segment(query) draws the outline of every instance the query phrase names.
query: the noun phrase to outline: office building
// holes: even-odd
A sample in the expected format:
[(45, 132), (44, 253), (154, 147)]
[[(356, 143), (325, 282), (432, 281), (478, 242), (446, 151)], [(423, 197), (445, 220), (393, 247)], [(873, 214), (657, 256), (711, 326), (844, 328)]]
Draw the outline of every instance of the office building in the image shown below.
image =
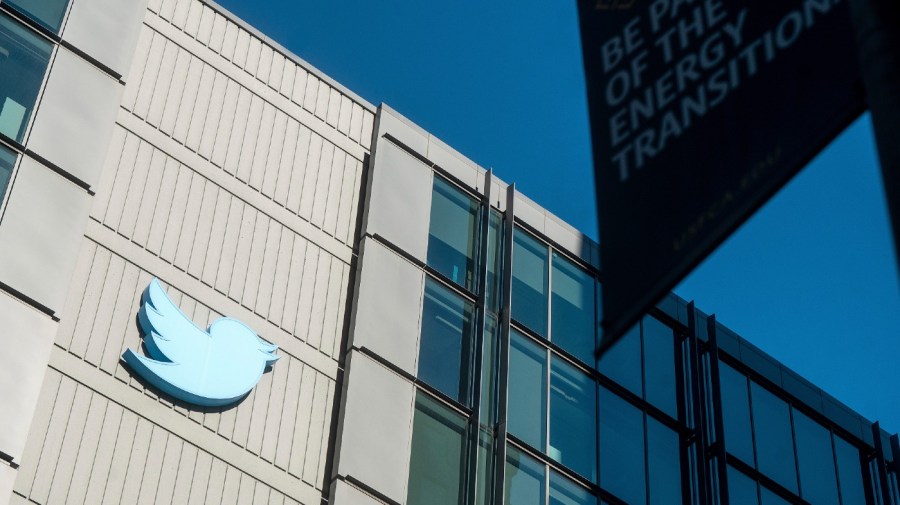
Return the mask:
[[(595, 359), (602, 271), (596, 244), (386, 105), (375, 107), (214, 3), (197, 0), (51, 0), (33, 2), (1, 0), (0, 5), (0, 313), (5, 351), (0, 360), (0, 503), (243, 503), (368, 505), (373, 504), (732, 504), (897, 505), (897, 440), (675, 295), (668, 296), (598, 363)], [(148, 303), (144, 294), (155, 277), (178, 309), (201, 329), (223, 316), (239, 320), (277, 348), (279, 357), (244, 399), (224, 406), (199, 406), (161, 392), (121, 359), (127, 348), (153, 354), (139, 314)]]

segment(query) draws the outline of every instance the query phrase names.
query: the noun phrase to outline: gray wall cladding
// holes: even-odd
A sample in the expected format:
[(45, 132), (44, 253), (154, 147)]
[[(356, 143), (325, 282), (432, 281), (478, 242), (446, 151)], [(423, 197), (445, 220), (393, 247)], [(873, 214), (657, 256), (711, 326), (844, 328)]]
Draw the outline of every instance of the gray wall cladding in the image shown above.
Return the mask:
[[(326, 473), (340, 357), (363, 178), (374, 118), (371, 106), (224, 14), (197, 0), (151, 1), (145, 16), (68, 294), (21, 468), (15, 483), (14, 503), (320, 503), (329, 483)], [(175, 303), (201, 327), (226, 314), (247, 324), (264, 339), (278, 345), (281, 358), (245, 399), (227, 409), (192, 409), (164, 398), (131, 376), (121, 360), (122, 351), (142, 345), (136, 318), (142, 292), (153, 277), (158, 277)]]

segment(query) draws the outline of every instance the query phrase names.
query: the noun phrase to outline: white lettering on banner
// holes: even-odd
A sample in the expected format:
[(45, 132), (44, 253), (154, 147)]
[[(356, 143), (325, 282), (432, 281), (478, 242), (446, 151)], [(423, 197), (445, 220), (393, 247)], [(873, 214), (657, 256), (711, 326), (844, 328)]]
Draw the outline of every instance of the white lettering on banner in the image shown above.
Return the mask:
[[(633, 18), (617, 34), (601, 44), (603, 73), (607, 74), (605, 96), (607, 106), (613, 111), (608, 118), (610, 145), (615, 151), (611, 158), (623, 183), (636, 170), (643, 168), (647, 161), (665, 150), (669, 144), (721, 103), (744, 82), (758, 73), (780, 53), (794, 44), (841, 0), (806, 0), (760, 35), (745, 33), (749, 7), (730, 14), (720, 0), (654, 0), (644, 15)], [(648, 60), (654, 52), (670, 68), (651, 81), (647, 80)], [(649, 27), (649, 37), (640, 29)]]

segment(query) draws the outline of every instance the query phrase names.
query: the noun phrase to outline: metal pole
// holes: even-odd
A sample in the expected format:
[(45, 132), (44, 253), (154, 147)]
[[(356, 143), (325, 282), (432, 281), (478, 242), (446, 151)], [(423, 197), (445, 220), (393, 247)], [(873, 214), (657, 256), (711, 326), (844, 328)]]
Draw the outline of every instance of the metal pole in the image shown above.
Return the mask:
[(900, 131), (900, 3), (896, 0), (850, 0), (849, 5), (857, 43), (861, 73), (871, 114), (875, 138), (879, 156), (885, 193), (892, 224), (896, 257), (900, 266), (900, 143), (897, 136)]

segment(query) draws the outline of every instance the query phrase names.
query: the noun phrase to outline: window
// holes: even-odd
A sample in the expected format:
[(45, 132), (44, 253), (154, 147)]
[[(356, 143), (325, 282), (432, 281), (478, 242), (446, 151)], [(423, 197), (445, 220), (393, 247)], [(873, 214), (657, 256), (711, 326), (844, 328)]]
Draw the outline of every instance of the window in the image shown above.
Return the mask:
[(473, 327), (473, 308), (470, 303), (435, 280), (428, 278), (425, 283), (418, 369), (419, 378), (460, 403), (468, 405), (469, 392)]
[(785, 402), (755, 383), (751, 382), (751, 395), (754, 431), (757, 453), (758, 469), (786, 488), (794, 493), (798, 492), (796, 469), (794, 456), (789, 406)]
[(439, 177), (434, 177), (427, 258), (428, 265), (468, 290), (473, 291), (475, 286), (475, 263), (477, 243), (477, 221), (479, 204), (464, 193)]
[(16, 154), (12, 151), (0, 146), (0, 204), (2, 204), (4, 196), (10, 181), (16, 158)]
[(512, 284), (512, 304), (511, 311), (512, 317), (539, 335), (547, 337), (548, 309), (548, 251), (547, 247), (523, 231), (516, 229), (514, 235), (512, 270), (513, 279)]
[(509, 446), (507, 450), (505, 493), (505, 503), (512, 505), (543, 505), (545, 493), (545, 466), (514, 447)]
[(588, 364), (593, 363), (596, 345), (595, 328), (595, 285), (594, 278), (575, 264), (556, 253), (553, 253), (552, 260), (551, 338), (553, 342)]
[(597, 430), (596, 415), (596, 386), (592, 379), (557, 356), (553, 356), (551, 363), (550, 392), (550, 438), (547, 452), (549, 456), (593, 482), (597, 481), (596, 446), (596, 434)]
[(466, 420), (423, 393), (419, 393), (416, 398), (415, 413), (414, 417), (407, 502), (410, 505), (456, 505), (463, 502), (466, 459), (465, 444)]
[(43, 0), (39, 1), (31, 0), (3, 0), (3, 3), (11, 6), (31, 19), (55, 33), (59, 32), (66, 10), (68, 4), (68, 0)]
[(604, 488), (629, 504), (646, 504), (643, 416), (642, 412), (620, 397), (603, 387), (599, 387), (599, 440), (600, 462), (600, 485)]
[(860, 456), (859, 450), (855, 447), (838, 436), (833, 437), (840, 487), (840, 492), (843, 505), (853, 505), (866, 503)]
[(0, 133), (22, 143), (26, 126), (32, 114), (43, 79), (46, 72), (52, 48), (52, 44), (5, 14), (0, 13), (0, 76), (4, 76), (0, 81)]
[(586, 489), (576, 484), (555, 471), (551, 470), (549, 478), (549, 505), (597, 505), (597, 499)]
[(743, 375), (724, 363), (719, 363), (719, 370), (725, 445), (729, 453), (733, 454), (751, 466), (755, 466), (754, 457), (753, 440), (751, 430), (749, 399), (747, 378)]
[(497, 211), (491, 210), (490, 215), (488, 233), (487, 266), (486, 293), (487, 306), (490, 311), (499, 312), (502, 296), (502, 282), (503, 260), (502, 256), (503, 244), (503, 219)]
[(757, 505), (759, 502), (756, 482), (745, 474), (728, 465), (727, 471), (728, 493), (730, 505)]
[(651, 316), (645, 316), (640, 323), (630, 330), (604, 354), (596, 364), (599, 371), (664, 412), (674, 419), (678, 419), (676, 384), (675, 334), (673, 329)]
[(511, 330), (510, 337), (508, 395), (508, 429), (510, 433), (535, 448), (542, 450), (546, 442), (546, 399), (547, 395), (546, 384), (547, 364), (546, 351), (527, 337)]
[(680, 440), (678, 434), (653, 418), (647, 416), (647, 465), (649, 489), (648, 494), (650, 505), (669, 505), (681, 503), (681, 481)]
[(813, 505), (839, 505), (837, 482), (832, 447), (831, 434), (827, 429), (795, 409), (793, 413), (794, 431), (796, 443), (801, 495), (805, 500)]

